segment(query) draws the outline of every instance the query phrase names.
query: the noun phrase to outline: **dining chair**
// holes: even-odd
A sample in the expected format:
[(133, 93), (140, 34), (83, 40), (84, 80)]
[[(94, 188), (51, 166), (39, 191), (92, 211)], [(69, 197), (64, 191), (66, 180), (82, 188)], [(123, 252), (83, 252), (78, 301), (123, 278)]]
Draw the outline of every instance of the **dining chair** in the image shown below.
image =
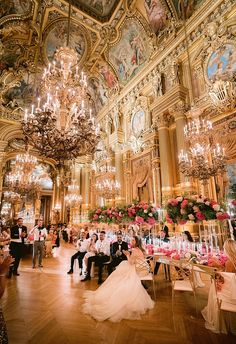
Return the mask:
[(179, 260), (172, 260), (170, 261), (171, 271), (171, 275), (172, 283), (171, 281), (172, 289), (172, 311), (174, 314), (174, 301), (175, 293), (178, 292), (189, 292), (193, 293), (195, 306), (196, 316), (197, 314), (196, 289), (195, 283), (194, 279), (193, 266), (192, 262), (188, 262)]
[[(231, 283), (231, 288), (232, 292), (228, 291), (228, 297), (217, 288), (217, 283), (215, 283), (217, 299), (217, 303), (219, 311), (218, 313), (219, 315), (219, 329), (220, 333), (222, 332), (223, 318), (223, 312), (236, 313), (236, 273), (222, 272), (220, 274), (224, 279), (224, 283), (226, 283), (226, 279), (228, 280), (227, 284)], [(227, 327), (228, 323), (225, 323), (225, 327)]]
[(142, 258), (137, 258), (136, 260), (135, 267), (141, 281), (152, 281), (154, 298), (156, 300), (155, 280), (154, 275), (154, 265), (153, 258), (148, 256), (145, 260)]

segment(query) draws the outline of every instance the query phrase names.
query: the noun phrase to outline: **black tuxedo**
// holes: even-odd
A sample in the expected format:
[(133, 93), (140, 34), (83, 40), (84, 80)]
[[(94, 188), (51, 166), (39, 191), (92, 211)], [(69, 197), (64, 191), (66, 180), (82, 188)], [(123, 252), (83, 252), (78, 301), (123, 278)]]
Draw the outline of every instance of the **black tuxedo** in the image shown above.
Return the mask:
[[(120, 264), (123, 260), (127, 260), (127, 258), (122, 251), (124, 250), (126, 251), (128, 250), (128, 246), (127, 242), (123, 241), (119, 244), (118, 242), (114, 242), (111, 247), (111, 251), (112, 261), (109, 265), (108, 268), (108, 272), (109, 274), (112, 273), (113, 269)], [(122, 255), (116, 255), (116, 253), (119, 249), (122, 253)]]
[[(10, 252), (12, 256), (15, 260), (10, 270), (10, 277), (12, 273), (15, 274), (17, 274), (17, 270), (20, 262), (21, 257), (22, 258), (24, 250), (24, 241), (26, 237), (25, 238), (21, 238), (20, 235), (19, 227), (18, 225), (11, 227), (11, 239), (22, 239), (20, 240), (22, 241), (18, 242), (11, 241), (10, 246)], [(27, 237), (27, 228), (26, 226), (22, 226), (21, 232), (26, 234)]]

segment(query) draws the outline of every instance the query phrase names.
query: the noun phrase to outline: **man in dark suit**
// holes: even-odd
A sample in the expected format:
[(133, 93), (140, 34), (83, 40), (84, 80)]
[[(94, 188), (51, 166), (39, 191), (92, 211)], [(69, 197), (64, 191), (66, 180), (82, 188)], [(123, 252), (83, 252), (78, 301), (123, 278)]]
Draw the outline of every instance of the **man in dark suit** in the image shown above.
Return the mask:
[(111, 274), (114, 268), (120, 264), (123, 260), (127, 260), (127, 257), (124, 255), (123, 250), (127, 251), (128, 250), (128, 246), (127, 242), (123, 241), (122, 235), (120, 232), (117, 236), (117, 241), (112, 244), (111, 249), (111, 254), (112, 260), (110, 264), (108, 266), (108, 273)]
[(26, 239), (27, 235), (27, 227), (23, 225), (23, 219), (18, 217), (17, 224), (11, 228), (11, 235), (10, 252), (13, 258), (15, 259), (13, 264), (10, 268), (9, 275), (8, 277), (11, 278), (12, 274), (16, 276), (19, 276), (18, 269), (20, 261), (23, 255), (24, 249), (24, 240)]

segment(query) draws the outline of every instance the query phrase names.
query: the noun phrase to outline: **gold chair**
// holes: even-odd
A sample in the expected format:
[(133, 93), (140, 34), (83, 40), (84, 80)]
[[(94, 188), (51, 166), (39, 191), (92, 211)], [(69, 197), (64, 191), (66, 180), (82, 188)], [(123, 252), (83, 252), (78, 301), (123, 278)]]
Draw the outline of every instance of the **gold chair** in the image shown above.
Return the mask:
[(141, 281), (152, 281), (153, 287), (154, 298), (156, 301), (155, 279), (154, 281), (154, 265), (153, 258), (151, 257), (146, 257), (146, 259), (141, 258), (137, 258), (136, 260), (135, 267)]
[(196, 291), (196, 288), (194, 280), (193, 265), (191, 262), (172, 260), (170, 262), (171, 268), (172, 286), (172, 311), (174, 314), (174, 297), (176, 292), (179, 291), (185, 292), (189, 292), (193, 293), (194, 298), (196, 315), (197, 315)]

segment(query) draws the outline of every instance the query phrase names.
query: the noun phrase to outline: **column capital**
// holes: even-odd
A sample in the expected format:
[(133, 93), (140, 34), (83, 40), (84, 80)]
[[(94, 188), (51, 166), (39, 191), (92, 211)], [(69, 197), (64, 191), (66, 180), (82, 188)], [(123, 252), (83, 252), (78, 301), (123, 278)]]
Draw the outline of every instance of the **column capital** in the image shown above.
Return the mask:
[(154, 127), (155, 125), (158, 129), (158, 130), (166, 128), (169, 128), (169, 126), (172, 120), (172, 115), (171, 115), (167, 113), (163, 113), (163, 114), (158, 115), (154, 123)]
[(186, 113), (188, 108), (186, 104), (183, 100), (180, 100), (171, 107), (169, 109), (169, 113), (174, 117), (175, 121), (177, 121), (181, 119), (186, 119)]

